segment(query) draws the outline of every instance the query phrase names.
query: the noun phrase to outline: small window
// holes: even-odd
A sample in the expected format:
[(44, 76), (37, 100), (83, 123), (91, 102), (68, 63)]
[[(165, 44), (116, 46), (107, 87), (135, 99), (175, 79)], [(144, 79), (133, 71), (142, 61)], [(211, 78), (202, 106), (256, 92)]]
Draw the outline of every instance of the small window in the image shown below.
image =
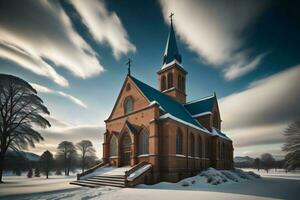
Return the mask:
[(167, 90), (166, 89), (166, 77), (164, 76), (162, 76), (161, 81), (161, 91)]
[(178, 75), (177, 85), (178, 84), (177, 86), (179, 90), (182, 90), (182, 80), (181, 75)]
[(167, 77), (168, 79), (168, 89), (173, 87), (173, 77), (172, 73), (168, 73)]
[(131, 89), (131, 85), (128, 83), (126, 86), (126, 91), (129, 91)]
[(111, 139), (110, 140), (110, 156), (116, 156), (117, 154), (117, 139), (115, 135), (112, 135)]
[(127, 114), (132, 112), (133, 110), (133, 101), (132, 97), (127, 97), (124, 102), (124, 113)]
[(139, 143), (139, 155), (148, 154), (149, 152), (149, 134), (146, 128), (143, 128), (139, 135), (139, 139), (138, 137)]
[(184, 153), (182, 151), (182, 143), (183, 145), (182, 139), (183, 141), (182, 137), (183, 138), (181, 130), (179, 128), (177, 129), (176, 138), (176, 154), (180, 154)]

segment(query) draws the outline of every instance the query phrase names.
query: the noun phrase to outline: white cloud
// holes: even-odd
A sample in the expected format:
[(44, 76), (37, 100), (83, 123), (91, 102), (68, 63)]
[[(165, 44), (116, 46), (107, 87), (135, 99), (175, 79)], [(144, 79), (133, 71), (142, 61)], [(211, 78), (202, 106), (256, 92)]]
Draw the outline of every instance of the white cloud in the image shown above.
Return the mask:
[(65, 140), (73, 142), (74, 144), (82, 140), (91, 140), (97, 152), (97, 157), (102, 157), (102, 151), (103, 133), (105, 132), (105, 128), (101, 126), (95, 125), (74, 125), (67, 123), (63, 121), (50, 116), (46, 116), (50, 123), (51, 123), (51, 127), (46, 129), (37, 129), (42, 135), (44, 137), (45, 141), (37, 144), (36, 147), (37, 148), (29, 149), (33, 152), (40, 154), (46, 150), (48, 150), (54, 153), (56, 152), (56, 149), (59, 143)]
[[(34, 73), (39, 75), (48, 77), (61, 86), (68, 86), (68, 82), (65, 78), (58, 74), (54, 67), (61, 67), (67, 70), (77, 77), (84, 78), (92, 77), (101, 73), (104, 69), (99, 60), (99, 56), (83, 38), (74, 29), (70, 20), (58, 1), (47, 1), (23, 0), (21, 4), (18, 0), (14, 0), (1, 2), (0, 13), (0, 57), (9, 60)], [(136, 49), (128, 40), (126, 32), (119, 19), (115, 13), (109, 13), (102, 2), (94, 1), (84, 2), (82, 9), (78, 10), (98, 41), (107, 41), (113, 49), (115, 57)], [(95, 29), (91, 26), (96, 26), (98, 33), (96, 34)], [(85, 8), (88, 9), (89, 15), (87, 16)]]
[(49, 93), (58, 95), (66, 98), (76, 104), (84, 108), (87, 108), (87, 105), (79, 99), (78, 98), (74, 96), (61, 91), (56, 91), (49, 88), (41, 85), (39, 84), (34, 83), (30, 83), (33, 88), (37, 90), (37, 92), (45, 93)]
[(247, 73), (254, 69), (260, 62), (264, 54), (258, 55), (254, 59), (250, 60), (250, 49), (244, 49), (245, 31), (263, 11), (266, 7), (265, 3), (258, 1), (235, 1), (229, 4), (227, 1), (196, 1), (188, 0), (184, 1), (176, 0), (160, 0), (161, 5), (165, 19), (169, 24), (169, 14), (174, 11), (175, 15), (173, 22), (177, 32), (181, 38), (188, 46), (191, 50), (197, 53), (200, 58), (209, 63), (215, 66), (225, 66), (224, 75), (227, 80), (231, 80)]
[[(220, 105), (220, 110), (223, 122), (222, 124), (222, 128), (233, 140), (235, 147), (241, 148), (245, 148), (250, 146), (277, 145), (277, 149), (272, 150), (277, 151), (281, 148), (281, 144), (284, 142), (283, 131), (288, 125), (290, 123), (300, 118), (300, 109), (298, 109), (299, 105), (300, 93), (299, 87), (300, 83), (300, 64), (289, 69), (263, 79), (254, 82), (250, 84), (249, 88), (241, 92), (230, 95), (221, 99), (219, 103)], [(263, 148), (259, 148), (262, 152)]]
[(73, 102), (85, 108), (87, 108), (87, 105), (85, 104), (79, 99), (69, 94), (67, 94), (61, 91), (58, 91), (58, 94), (67, 98)]
[(245, 63), (245, 61), (246, 60), (242, 59), (236, 63), (230, 66), (224, 70), (225, 72), (224, 76), (226, 80), (232, 80), (236, 78), (244, 75), (249, 72), (253, 70), (259, 65), (261, 61), (267, 54), (268, 53), (262, 53), (257, 56), (249, 63)]
[(109, 12), (106, 7), (104, 1), (92, 0), (87, 1), (77, 0), (72, 0), (70, 1), (82, 18), (83, 21), (88, 28), (90, 32), (95, 40), (101, 43), (106, 42), (112, 47), (114, 56), (119, 59), (121, 53), (135, 52), (136, 48), (128, 39), (128, 35), (119, 18), (115, 12)]

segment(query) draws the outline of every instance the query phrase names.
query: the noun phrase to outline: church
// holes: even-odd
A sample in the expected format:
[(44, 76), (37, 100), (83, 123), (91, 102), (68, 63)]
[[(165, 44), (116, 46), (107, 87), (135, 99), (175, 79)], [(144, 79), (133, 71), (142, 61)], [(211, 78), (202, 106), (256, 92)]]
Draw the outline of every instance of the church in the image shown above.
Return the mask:
[(103, 152), (103, 161), (112, 166), (120, 167), (125, 166), (134, 166), (140, 163), (147, 163), (151, 164), (151, 171), (143, 182), (153, 183), (164, 181), (174, 182), (193, 175), (209, 167), (213, 167), (217, 169), (228, 169), (233, 168), (233, 149), (232, 140), (225, 135), (221, 130), (221, 119), (216, 94), (193, 101), (187, 102), (186, 80), (188, 73), (184, 68), (182, 64), (182, 59), (177, 47), (176, 38), (173, 25), (171, 19), (170, 29), (163, 58), (163, 63), (161, 68), (157, 73), (159, 84), (159, 89), (155, 89), (132, 75), (130, 72), (130, 62), (127, 75), (124, 82), (111, 113), (106, 122), (106, 131), (104, 135)]

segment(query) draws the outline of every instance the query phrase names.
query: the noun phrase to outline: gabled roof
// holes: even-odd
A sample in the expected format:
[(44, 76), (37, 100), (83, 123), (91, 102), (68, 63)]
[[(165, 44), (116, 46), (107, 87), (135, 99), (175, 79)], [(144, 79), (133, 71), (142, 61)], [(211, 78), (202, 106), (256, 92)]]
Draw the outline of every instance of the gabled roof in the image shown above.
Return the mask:
[(231, 142), (231, 139), (224, 134), (226, 133), (221, 132), (221, 131), (215, 128), (212, 128), (212, 134), (220, 137), (224, 139), (230, 140)]
[(178, 51), (176, 39), (174, 30), (173, 25), (171, 20), (170, 30), (167, 42), (163, 59), (163, 64), (165, 65), (175, 60), (176, 59), (180, 64), (182, 60), (181, 57), (181, 56)]
[(213, 111), (213, 106), (214, 104), (217, 100), (215, 95), (213, 95), (194, 101), (190, 102), (184, 105), (184, 106), (193, 116), (202, 113), (208, 113)]
[(128, 121), (126, 119), (125, 123), (132, 134), (137, 134), (138, 131), (136, 127)]
[(131, 79), (150, 102), (157, 102), (164, 111), (174, 117), (194, 126), (199, 128), (204, 131), (208, 132), (206, 128), (202, 126), (199, 122), (194, 119), (193, 118), (185, 108), (184, 106), (174, 100), (170, 97), (146, 84), (139, 80), (131, 76)]

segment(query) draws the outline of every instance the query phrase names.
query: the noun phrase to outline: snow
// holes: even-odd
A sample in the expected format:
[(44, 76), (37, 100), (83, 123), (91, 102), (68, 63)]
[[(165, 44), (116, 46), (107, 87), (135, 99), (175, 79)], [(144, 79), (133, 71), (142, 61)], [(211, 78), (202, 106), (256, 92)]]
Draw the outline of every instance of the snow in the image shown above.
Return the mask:
[(196, 129), (199, 130), (200, 130), (206, 133), (211, 134), (208, 130), (200, 128), (192, 124), (182, 120), (174, 116), (169, 113), (165, 114), (159, 117), (161, 118), (158, 119), (164, 119), (169, 118), (179, 122), (186, 125)]
[(145, 165), (134, 172), (127, 177), (127, 180), (132, 181), (139, 176), (145, 172), (149, 169), (150, 169), (152, 165), (150, 164), (146, 164), (148, 165)]
[[(62, 199), (67, 200), (94, 200), (98, 199), (103, 200), (121, 199), (140, 200), (162, 200), (166, 199), (179, 200), (183, 199), (194, 200), (204, 199), (207, 200), (215, 199), (230, 200), (247, 200), (251, 199), (255, 200), (286, 199), (299, 199), (300, 193), (299, 187), (300, 181), (292, 178), (300, 177), (299, 173), (286, 173), (283, 171), (272, 172), (268, 174), (274, 177), (269, 177), (263, 170), (259, 171), (263, 178), (247, 179), (243, 179), (234, 173), (229, 173), (236, 176), (231, 178), (227, 177), (227, 179), (238, 179), (240, 182), (229, 181), (218, 185), (214, 185), (206, 183), (207, 177), (199, 175), (183, 180), (178, 183), (169, 183), (163, 182), (151, 186), (141, 185), (137, 188), (126, 188), (122, 189), (118, 188), (102, 187), (94, 189), (81, 187), (73, 185), (69, 185), (68, 182), (75, 179), (75, 177), (50, 177), (49, 181), (44, 178), (38, 178), (28, 179), (25, 177), (3, 177), (7, 184), (0, 185), (0, 199), (11, 200), (36, 200), (40, 199), (45, 200), (58, 200)], [(224, 175), (223, 170), (217, 172), (210, 170), (211, 174), (217, 174), (221, 173)], [(190, 186), (183, 186), (186, 182)], [(279, 177), (285, 175), (285, 179)], [(244, 171), (251, 171), (249, 169)], [(278, 178), (273, 178), (278, 176)]]
[(192, 115), (193, 118), (195, 118), (206, 115), (211, 114), (213, 113), (211, 112), (202, 112), (204, 113), (195, 114), (197, 115)]
[(119, 168), (110, 166), (104, 166), (102, 167), (101, 167), (95, 170), (94, 172), (81, 177), (80, 179), (86, 179), (94, 176), (105, 175), (125, 175), (125, 172), (131, 169), (131, 167), (130, 166), (120, 167)]

